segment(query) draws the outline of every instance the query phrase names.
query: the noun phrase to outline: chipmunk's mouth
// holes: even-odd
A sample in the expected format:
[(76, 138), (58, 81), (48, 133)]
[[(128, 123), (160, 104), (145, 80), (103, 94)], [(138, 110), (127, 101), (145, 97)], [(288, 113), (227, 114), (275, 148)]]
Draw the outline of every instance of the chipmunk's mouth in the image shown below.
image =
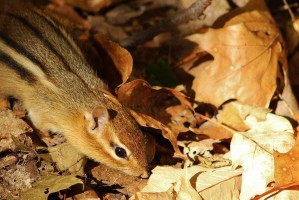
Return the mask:
[(146, 169), (142, 169), (138, 168), (140, 169), (129, 169), (123, 170), (124, 172), (132, 176), (138, 177), (144, 179), (148, 178), (149, 177), (149, 173)]

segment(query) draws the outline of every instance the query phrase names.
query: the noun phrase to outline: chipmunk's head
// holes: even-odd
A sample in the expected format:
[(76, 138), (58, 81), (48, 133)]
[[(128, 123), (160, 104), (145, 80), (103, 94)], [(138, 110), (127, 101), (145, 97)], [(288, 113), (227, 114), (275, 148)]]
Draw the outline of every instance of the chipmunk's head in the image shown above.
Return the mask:
[(115, 110), (111, 110), (101, 106), (97, 106), (90, 113), (86, 112), (84, 117), (86, 133), (84, 139), (86, 144), (82, 152), (83, 153), (94, 160), (113, 168), (126, 172), (128, 174), (144, 178), (148, 177), (147, 171), (146, 146), (146, 139), (145, 137), (138, 127), (123, 109)]

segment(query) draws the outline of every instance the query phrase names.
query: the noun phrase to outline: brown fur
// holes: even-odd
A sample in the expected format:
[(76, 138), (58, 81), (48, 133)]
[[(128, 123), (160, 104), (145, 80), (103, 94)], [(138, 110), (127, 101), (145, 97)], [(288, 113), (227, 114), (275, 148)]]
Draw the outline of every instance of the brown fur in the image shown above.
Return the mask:
[[(84, 154), (94, 160), (133, 175), (145, 177), (147, 164), (145, 150), (146, 140), (137, 125), (125, 109), (119, 104), (106, 97), (102, 92), (92, 88), (99, 87), (108, 90), (105, 85), (95, 74), (86, 62), (74, 41), (57, 22), (36, 9), (23, 9), (25, 11), (8, 11), (0, 17), (0, 99), (12, 96), (22, 101), (34, 126), (41, 131), (61, 132), (72, 145)], [(113, 151), (117, 145), (127, 150), (128, 157), (125, 159), (117, 157)], [(100, 112), (92, 112), (98, 108), (104, 109), (110, 114), (110, 118)], [(100, 122), (98, 127), (94, 128), (97, 122)]]

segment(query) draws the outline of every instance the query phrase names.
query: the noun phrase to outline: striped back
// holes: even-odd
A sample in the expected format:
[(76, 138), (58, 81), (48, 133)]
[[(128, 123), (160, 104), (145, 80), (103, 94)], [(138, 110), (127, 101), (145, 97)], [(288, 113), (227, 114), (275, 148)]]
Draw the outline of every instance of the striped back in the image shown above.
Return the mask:
[(71, 73), (81, 79), (87, 73), (93, 73), (86, 62), (81, 52), (69, 34), (53, 19), (43, 14), (38, 10), (25, 8), (23, 11), (9, 11), (4, 13), (0, 21), (0, 61), (8, 63), (10, 67), (16, 71), (21, 77), (31, 83), (39, 79), (52, 79), (53, 82), (57, 81), (60, 77)]

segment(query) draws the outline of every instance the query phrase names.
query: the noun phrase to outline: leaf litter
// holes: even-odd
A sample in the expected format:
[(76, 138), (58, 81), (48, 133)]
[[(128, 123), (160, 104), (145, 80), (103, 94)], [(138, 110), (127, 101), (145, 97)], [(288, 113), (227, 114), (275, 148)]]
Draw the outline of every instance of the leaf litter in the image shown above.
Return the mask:
[[(299, 39), (296, 32), (296, 13), (290, 20), (295, 30), (291, 39), (281, 34), (281, 25), (276, 12), (285, 14), (286, 10), (278, 11), (274, 9), (277, 5), (268, 4), (269, 10), (263, 1), (252, 1), (234, 4), (234, 8), (224, 0), (221, 5), (215, 0), (205, 11), (206, 18), (202, 17), (183, 24), (179, 24), (132, 48), (125, 49), (116, 44), (132, 35), (137, 34), (162, 22), (164, 18), (175, 17), (181, 11), (188, 8), (194, 1), (130, 1), (126, 2), (106, 0), (83, 1), (71, 0), (56, 0), (42, 5), (51, 13), (64, 18), (86, 52), (92, 65), (109, 85), (111, 92), (103, 91), (111, 101), (118, 102), (126, 106), (144, 132), (148, 134), (148, 157), (150, 161), (151, 175), (148, 180), (129, 176), (123, 173), (85, 159), (59, 137), (52, 141), (53, 146), (46, 147), (32, 131), (32, 127), (17, 117), (12, 117), (11, 111), (2, 109), (0, 113), (1, 139), (0, 198), (46, 199), (50, 196), (60, 199), (70, 196), (81, 199), (102, 197), (108, 199), (256, 199), (268, 197), (279, 199), (297, 199), (299, 194), (297, 175), (298, 142), (296, 129), (298, 117), (297, 93), (292, 93), (291, 85), (296, 92), (297, 81), (292, 73), (289, 74), (287, 51), (292, 49), (290, 71), (295, 71), (297, 48), (288, 44)], [(7, 107), (7, 102), (0, 102), (1, 107)], [(289, 5), (297, 6), (290, 0)], [(124, 13), (123, 19), (117, 15)], [(286, 5), (281, 3), (279, 9)]]

